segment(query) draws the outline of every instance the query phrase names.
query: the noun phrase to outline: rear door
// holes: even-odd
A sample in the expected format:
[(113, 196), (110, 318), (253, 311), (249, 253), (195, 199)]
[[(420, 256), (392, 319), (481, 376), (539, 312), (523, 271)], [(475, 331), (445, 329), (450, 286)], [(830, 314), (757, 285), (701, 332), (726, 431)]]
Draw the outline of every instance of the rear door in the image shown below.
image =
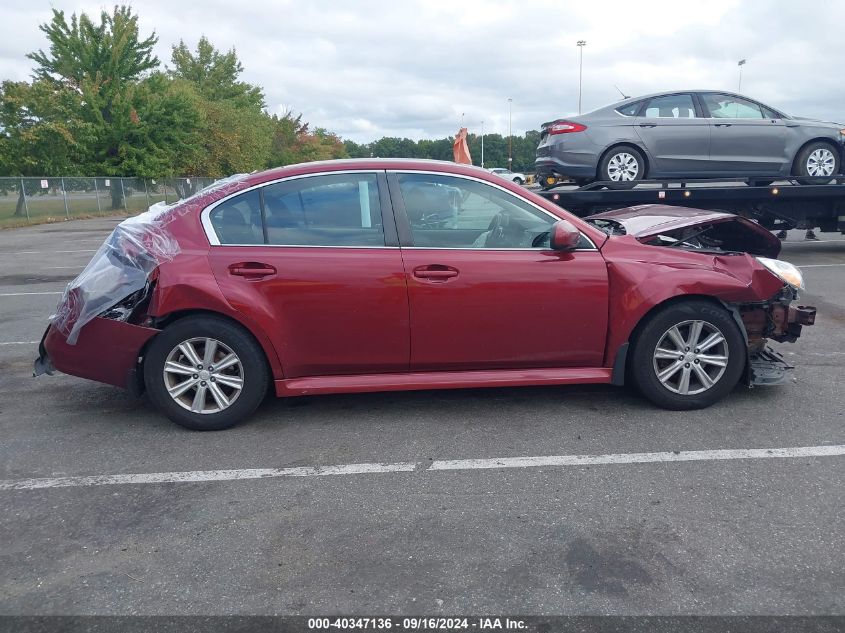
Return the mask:
[(751, 175), (778, 175), (790, 159), (786, 155), (788, 132), (783, 120), (774, 112), (758, 103), (734, 95), (708, 92), (700, 94), (701, 102), (711, 126), (710, 160), (714, 171), (738, 176)]
[(402, 245), (411, 314), (411, 371), (570, 367), (600, 367), (603, 361), (608, 315), (608, 283), (606, 265), (598, 249), (584, 236), (579, 250), (565, 253), (549, 250), (548, 230), (558, 218), (497, 185), (466, 177), (418, 172), (388, 174)]
[(651, 156), (650, 176), (664, 177), (675, 175), (691, 177), (700, 174), (705, 177), (711, 166), (709, 159), (711, 136), (710, 125), (697, 108), (692, 93), (681, 93), (650, 98), (633, 127)]
[(314, 175), (275, 182), (228, 199), (203, 212), (204, 224), (212, 244), (209, 257), (218, 285), (230, 304), (259, 323), (272, 340), (281, 359), (286, 378), (306, 376), (408, 371), (409, 359), (409, 325), (407, 293), (402, 262), (383, 172), (349, 172)]

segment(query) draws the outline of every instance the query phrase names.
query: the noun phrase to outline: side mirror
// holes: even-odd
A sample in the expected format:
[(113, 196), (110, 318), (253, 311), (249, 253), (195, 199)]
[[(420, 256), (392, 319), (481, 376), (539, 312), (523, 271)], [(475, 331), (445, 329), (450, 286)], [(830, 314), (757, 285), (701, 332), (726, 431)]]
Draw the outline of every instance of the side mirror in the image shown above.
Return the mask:
[(571, 251), (576, 249), (580, 241), (581, 233), (572, 223), (567, 220), (558, 220), (552, 227), (550, 231), (550, 249), (560, 251)]

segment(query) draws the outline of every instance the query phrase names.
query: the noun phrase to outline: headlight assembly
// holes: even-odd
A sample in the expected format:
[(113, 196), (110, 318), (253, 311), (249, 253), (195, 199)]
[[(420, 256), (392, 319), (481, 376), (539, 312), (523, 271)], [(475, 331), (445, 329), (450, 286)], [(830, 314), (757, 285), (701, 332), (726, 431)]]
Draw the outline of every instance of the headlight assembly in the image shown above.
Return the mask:
[(796, 289), (805, 289), (802, 273), (799, 268), (786, 261), (761, 257), (755, 258), (772, 273), (791, 286)]

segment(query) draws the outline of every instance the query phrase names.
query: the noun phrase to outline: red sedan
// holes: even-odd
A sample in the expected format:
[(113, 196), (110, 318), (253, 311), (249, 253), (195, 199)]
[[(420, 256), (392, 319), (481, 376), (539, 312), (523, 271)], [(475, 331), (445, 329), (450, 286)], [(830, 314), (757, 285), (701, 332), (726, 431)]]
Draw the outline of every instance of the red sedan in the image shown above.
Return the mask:
[(67, 289), (40, 346), (35, 374), (59, 371), (149, 394), (151, 401), (174, 422), (199, 431), (228, 428), (252, 414), (271, 386), (278, 397), (310, 394), (469, 387), (633, 382), (648, 399), (665, 408), (682, 409), (706, 407), (729, 393), (737, 383), (766, 384), (781, 382), (788, 367), (766, 341), (794, 341), (815, 316), (815, 308), (791, 306), (804, 282), (797, 268), (776, 259), (780, 241), (754, 223), (728, 214), (655, 206), (612, 211), (582, 221), (525, 189), (478, 168), (433, 161), (349, 160), (296, 165), (228, 179), (174, 206), (153, 209), (118, 226), (82, 274)]

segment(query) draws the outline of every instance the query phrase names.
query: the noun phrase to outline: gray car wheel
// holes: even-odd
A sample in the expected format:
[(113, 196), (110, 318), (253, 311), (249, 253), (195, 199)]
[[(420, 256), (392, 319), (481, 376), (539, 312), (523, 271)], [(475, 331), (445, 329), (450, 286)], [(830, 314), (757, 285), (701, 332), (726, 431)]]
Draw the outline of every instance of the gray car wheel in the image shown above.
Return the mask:
[(620, 146), (607, 152), (600, 164), (598, 176), (600, 180), (617, 183), (633, 182), (642, 179), (645, 174), (645, 162), (641, 152), (629, 146)]
[[(822, 142), (814, 142), (803, 148), (796, 157), (795, 170), (796, 175), (815, 179), (830, 177), (840, 173), (840, 159), (837, 151), (829, 144)], [(826, 181), (814, 180), (807, 180), (806, 184), (821, 184)]]

